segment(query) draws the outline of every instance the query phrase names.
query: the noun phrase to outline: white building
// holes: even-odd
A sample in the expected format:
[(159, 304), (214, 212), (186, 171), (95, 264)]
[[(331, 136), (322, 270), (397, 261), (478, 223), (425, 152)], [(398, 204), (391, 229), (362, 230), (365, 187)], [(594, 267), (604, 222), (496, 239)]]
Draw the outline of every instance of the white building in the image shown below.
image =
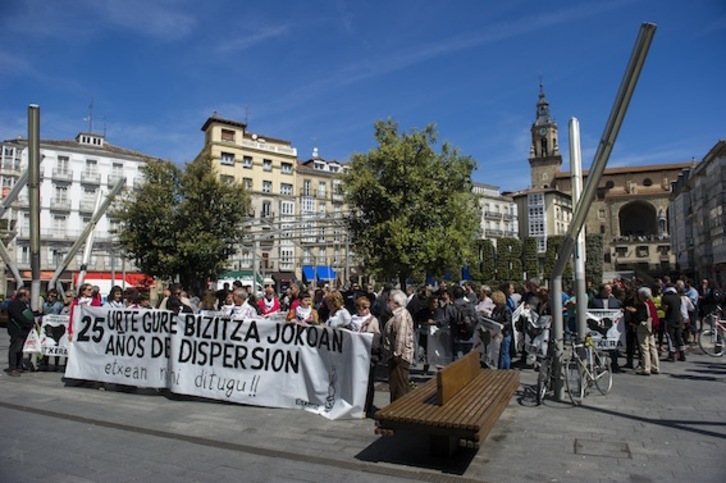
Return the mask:
[[(73, 140), (40, 140), (41, 167), (40, 209), (41, 260), (42, 280), (48, 281), (92, 218), (98, 193), (104, 198), (120, 178), (126, 177), (125, 189), (133, 189), (141, 180), (140, 168), (149, 156), (109, 144), (99, 134), (81, 133)], [(109, 214), (110, 210), (99, 220), (94, 233), (94, 250), (88, 266), (88, 281), (110, 279), (112, 272), (120, 285), (134, 285), (139, 276), (129, 262), (124, 262), (122, 255), (115, 250), (113, 232), (116, 222)], [(1, 236), (27, 285), (30, 281), (30, 220), (28, 191), (26, 187), (3, 216), (0, 226), (5, 228)], [(20, 138), (2, 142), (0, 149), (0, 181), (4, 199), (28, 166), (28, 140)], [(80, 250), (60, 279), (67, 284), (73, 283), (73, 274), (80, 268), (83, 251)], [(15, 288), (15, 280), (7, 268), (3, 267), (0, 282), (0, 290), (7, 294)], [(124, 271), (128, 274), (125, 284), (120, 280)]]
[(491, 240), (496, 247), (496, 239), (507, 237), (519, 238), (518, 215), (518, 208), (511, 196), (503, 195), (498, 186), (480, 183), (474, 183), (472, 189), (472, 193), (478, 197), (481, 214), (480, 226), (481, 230), (481, 239)]

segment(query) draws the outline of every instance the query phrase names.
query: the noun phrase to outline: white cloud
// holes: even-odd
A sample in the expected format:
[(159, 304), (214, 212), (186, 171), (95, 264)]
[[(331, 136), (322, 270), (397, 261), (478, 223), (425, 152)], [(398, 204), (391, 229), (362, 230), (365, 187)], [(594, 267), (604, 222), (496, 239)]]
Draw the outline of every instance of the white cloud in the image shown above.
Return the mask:
[(186, 1), (166, 0), (125, 0), (121, 2), (114, 0), (88, 0), (87, 6), (93, 9), (107, 22), (121, 28), (164, 40), (176, 40), (184, 37), (193, 31), (197, 23), (193, 15), (181, 10)]

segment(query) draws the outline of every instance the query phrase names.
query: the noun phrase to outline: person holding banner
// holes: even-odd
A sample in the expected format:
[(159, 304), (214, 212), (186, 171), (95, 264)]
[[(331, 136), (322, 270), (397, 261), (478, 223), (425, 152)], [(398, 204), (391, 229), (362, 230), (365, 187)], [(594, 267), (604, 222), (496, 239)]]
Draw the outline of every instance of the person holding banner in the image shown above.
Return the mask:
[(287, 321), (290, 322), (299, 324), (303, 326), (316, 325), (320, 325), (318, 313), (312, 306), (312, 296), (307, 292), (299, 292), (297, 300), (298, 304), (295, 309), (291, 309), (287, 317)]
[(373, 337), (371, 348), (371, 357), (366, 398), (364, 409), (367, 418), (373, 417), (374, 413), (373, 399), (375, 392), (374, 388), (375, 376), (375, 369), (382, 356), (382, 336), (377, 318), (370, 313), (371, 300), (365, 295), (361, 295), (355, 300), (356, 315), (352, 315), (352, 325), (358, 328), (358, 332), (363, 333), (371, 333)]
[[(600, 286), (600, 290), (598, 295), (590, 299), (588, 304), (588, 308), (599, 309), (622, 309), (620, 301), (613, 295), (612, 285), (608, 283), (605, 283)], [(611, 368), (613, 373), (619, 373), (623, 371), (620, 368), (618, 360), (620, 354), (619, 349), (609, 350), (609, 352), (611, 359)]]
[(119, 286), (113, 286), (108, 296), (106, 301), (103, 306), (114, 309), (121, 309), (126, 308), (123, 299), (123, 289)]
[(409, 381), (410, 367), (413, 362), (414, 352), (414, 342), (413, 338), (414, 330), (413, 320), (406, 307), (408, 301), (405, 293), (399, 289), (394, 289), (389, 293), (388, 304), (393, 314), (386, 324), (383, 343), (384, 351), (384, 359), (388, 367), (389, 379), (390, 402), (393, 402), (410, 391), (411, 387)]
[(101, 301), (94, 296), (94, 287), (88, 283), (83, 283), (79, 289), (77, 298), (73, 302), (70, 313), (68, 329), (69, 342), (73, 340), (73, 314), (76, 306), (101, 306)]
[(280, 302), (276, 295), (274, 284), (266, 283), (264, 286), (264, 296), (257, 303), (263, 317), (268, 317), (273, 314), (280, 312), (281, 308)]
[(12, 377), (19, 377), (24, 370), (22, 366), (23, 350), (23, 346), (28, 335), (33, 328), (34, 324), (34, 314), (31, 309), (29, 303), (30, 295), (28, 289), (20, 287), (17, 292), (15, 298), (8, 304), (8, 323), (7, 327), (10, 338), (10, 345), (8, 349), (8, 360), (9, 362), (8, 375)]
[(50, 289), (47, 294), (47, 298), (44, 302), (42, 306), (42, 311), (44, 315), (50, 314), (59, 315), (63, 309), (64, 305), (58, 298), (58, 291), (55, 289)]
[(326, 300), (327, 305), (330, 311), (330, 315), (327, 321), (327, 326), (334, 328), (343, 328), (355, 331), (359, 328), (351, 326), (352, 321), (352, 317), (345, 305), (344, 298), (340, 291), (334, 290), (327, 295)]

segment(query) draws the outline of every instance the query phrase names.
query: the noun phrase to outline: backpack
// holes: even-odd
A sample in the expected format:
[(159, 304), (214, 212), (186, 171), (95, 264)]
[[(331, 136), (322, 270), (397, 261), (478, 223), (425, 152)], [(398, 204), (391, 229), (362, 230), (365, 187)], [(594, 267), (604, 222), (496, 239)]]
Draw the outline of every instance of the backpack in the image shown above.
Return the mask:
[(456, 327), (456, 337), (461, 340), (468, 340), (472, 338), (476, 327), (478, 324), (478, 315), (473, 304), (469, 303), (463, 304), (454, 304), (458, 311), (458, 315)]

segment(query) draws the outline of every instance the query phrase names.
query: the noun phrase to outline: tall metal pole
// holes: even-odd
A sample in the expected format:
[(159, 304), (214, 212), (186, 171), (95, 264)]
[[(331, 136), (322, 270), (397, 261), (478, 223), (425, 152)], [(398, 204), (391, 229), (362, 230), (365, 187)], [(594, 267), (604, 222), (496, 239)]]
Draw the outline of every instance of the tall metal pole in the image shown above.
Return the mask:
[[(92, 251), (94, 240), (94, 233), (92, 230), (88, 236), (84, 249), (79, 274), (77, 281), (77, 286), (80, 287), (84, 282), (92, 255)], [(100, 209), (102, 198), (102, 193), (99, 189), (94, 206), (94, 214)]]
[(40, 248), (41, 244), (40, 235), (40, 119), (40, 109), (38, 105), (32, 103), (28, 108), (28, 135), (29, 157), (29, 179), (28, 183), (30, 215), (30, 253), (31, 275), (31, 309), (40, 310), (40, 304), (39, 300), (40, 292)]
[(563, 344), (562, 285), (562, 275), (575, 244), (575, 238), (584, 224), (587, 215), (595, 196), (596, 190), (614, 145), (645, 60), (656, 29), (655, 24), (643, 22), (632, 53), (594, 159), (580, 201), (576, 207), (566, 235), (558, 252), (551, 279), (551, 302), (553, 317), (552, 327), (556, 341), (557, 356), (554, 360), (553, 369), (555, 377), (555, 395), (557, 399), (562, 399), (564, 395), (561, 371)]
[[(586, 252), (585, 231), (581, 229), (577, 237), (577, 241), (575, 249), (575, 291), (576, 299), (577, 335), (579, 339), (584, 339), (587, 329), (587, 323), (586, 312), (587, 304), (585, 266)], [(569, 129), (570, 143), (570, 154), (572, 197), (572, 205), (577, 207), (582, 191), (582, 176), (581, 157), (580, 128), (578, 119), (573, 117), (570, 121)]]

